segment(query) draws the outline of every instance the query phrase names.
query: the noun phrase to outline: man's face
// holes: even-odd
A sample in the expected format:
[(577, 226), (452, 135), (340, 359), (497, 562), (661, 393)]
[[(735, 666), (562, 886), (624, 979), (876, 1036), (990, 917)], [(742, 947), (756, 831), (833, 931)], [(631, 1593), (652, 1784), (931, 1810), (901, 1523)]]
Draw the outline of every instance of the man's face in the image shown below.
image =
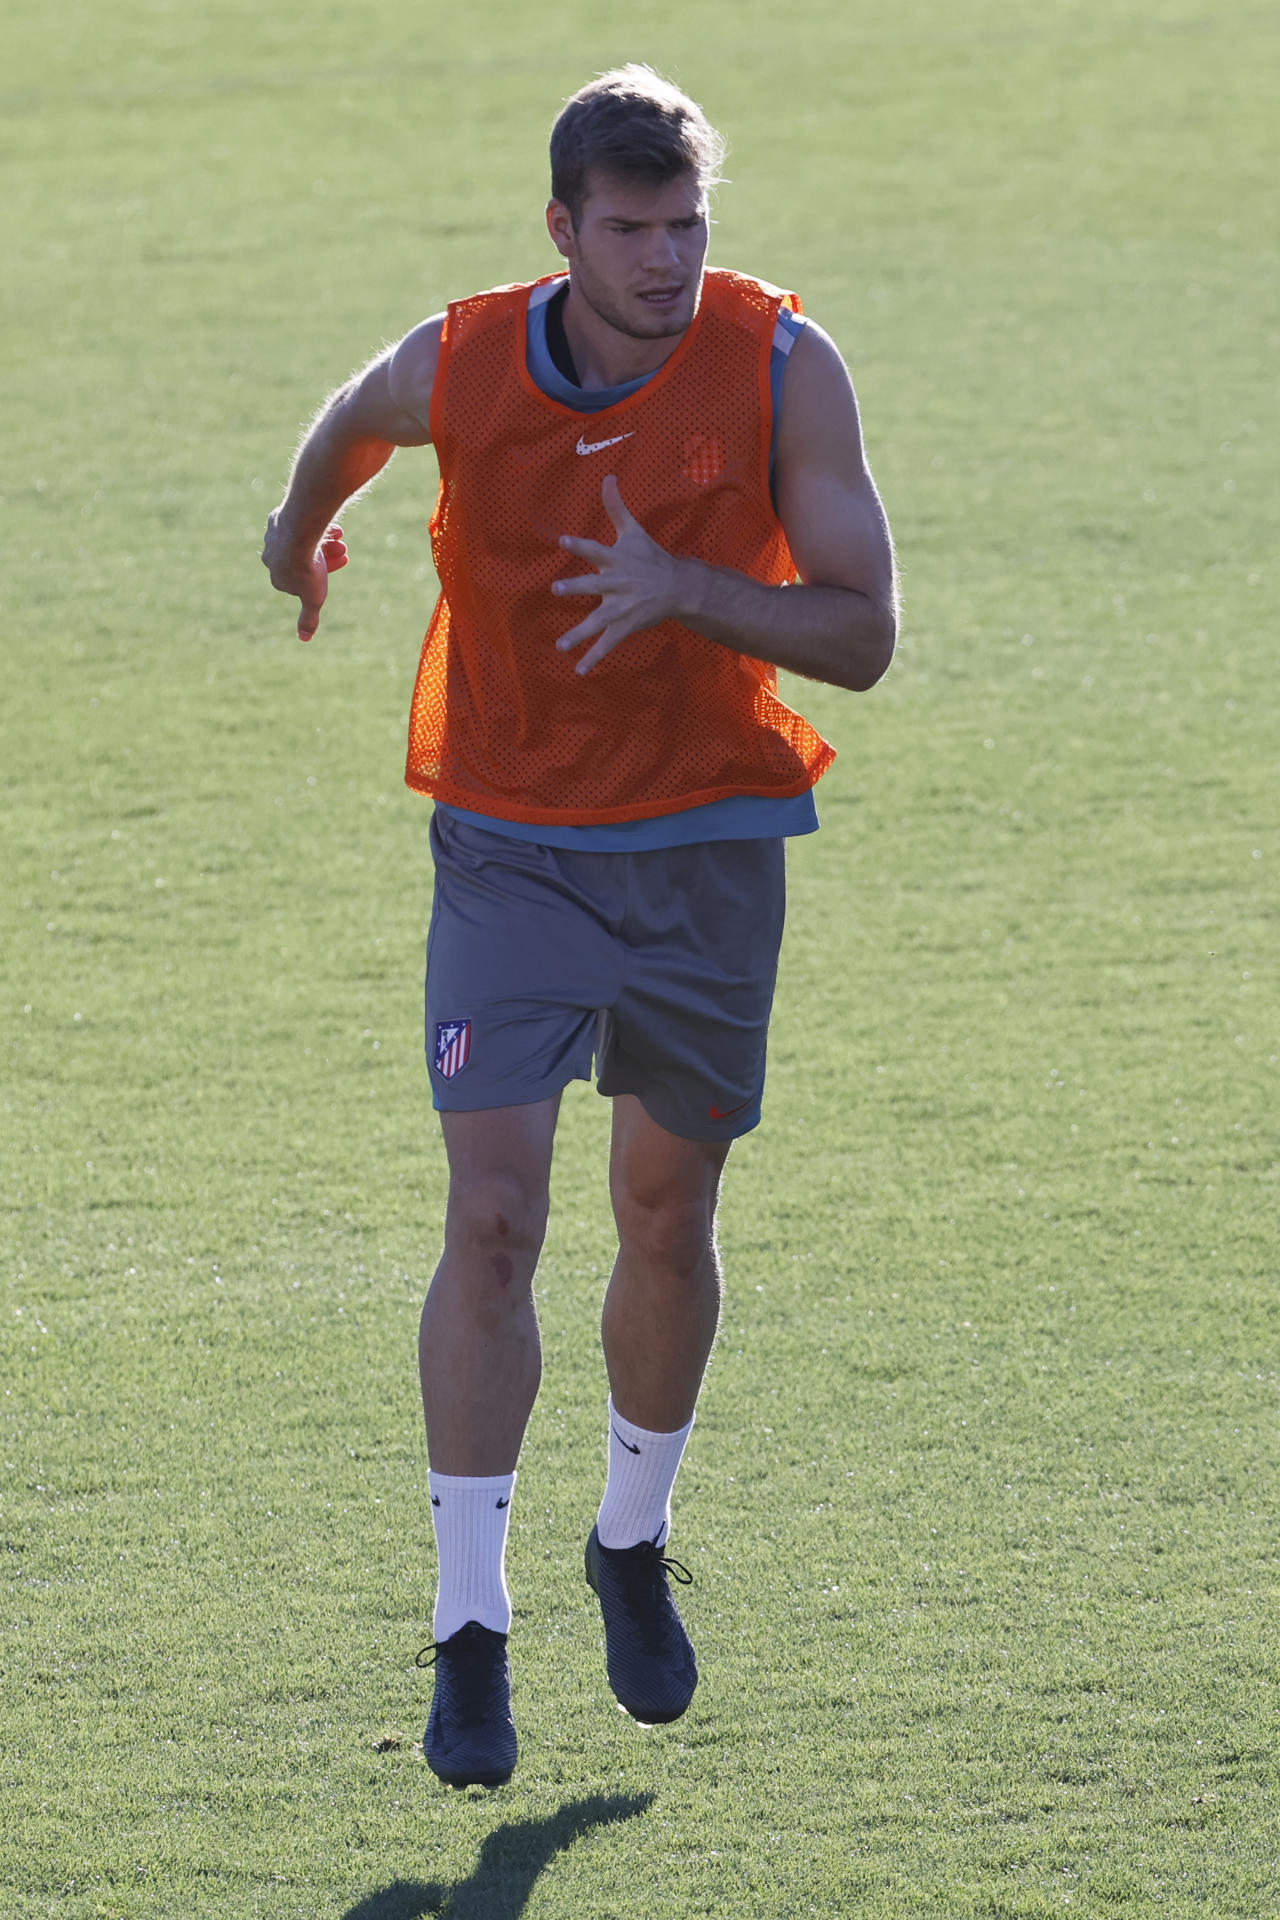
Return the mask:
[(573, 285), (599, 317), (623, 334), (636, 339), (655, 339), (682, 334), (690, 325), (698, 306), (709, 233), (706, 195), (696, 175), (688, 171), (660, 188), (621, 182), (606, 175), (591, 173), (576, 229), (566, 206), (553, 200), (548, 207), (548, 225), (553, 241), (570, 266)]

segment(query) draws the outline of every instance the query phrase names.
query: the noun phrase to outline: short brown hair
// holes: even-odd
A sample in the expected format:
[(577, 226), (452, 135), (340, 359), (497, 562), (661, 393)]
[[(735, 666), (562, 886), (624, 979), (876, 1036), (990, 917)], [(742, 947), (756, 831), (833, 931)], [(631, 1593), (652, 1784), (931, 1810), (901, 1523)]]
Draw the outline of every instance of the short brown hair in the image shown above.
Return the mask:
[(727, 145), (695, 101), (646, 65), (632, 63), (602, 74), (579, 90), (566, 104), (553, 126), (550, 143), (552, 197), (568, 207), (576, 225), (587, 191), (589, 173), (596, 170), (618, 180), (660, 186), (691, 170), (705, 190), (717, 185)]

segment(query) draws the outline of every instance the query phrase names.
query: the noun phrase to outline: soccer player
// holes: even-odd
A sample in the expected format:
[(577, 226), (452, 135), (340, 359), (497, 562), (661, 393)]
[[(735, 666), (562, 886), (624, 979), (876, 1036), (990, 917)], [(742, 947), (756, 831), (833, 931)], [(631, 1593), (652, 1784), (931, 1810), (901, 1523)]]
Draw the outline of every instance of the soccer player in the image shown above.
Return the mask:
[(569, 100), (552, 129), (548, 230), (564, 269), (538, 282), (470, 296), (422, 323), (332, 395), (303, 442), (262, 552), (274, 586), (300, 600), (299, 637), (316, 633), (331, 571), (348, 557), (335, 516), (401, 446), (435, 445), (441, 483), (430, 535), (442, 591), (426, 637), (412, 706), (407, 783), (433, 798), (435, 891), (427, 960), (426, 1051), (450, 1169), (444, 1249), (423, 1308), (420, 1359), (438, 1559), (434, 1696), (424, 1744), (430, 1767), (450, 1785), (502, 1784), (515, 1766), (504, 1554), (518, 1455), (541, 1375), (533, 1280), (547, 1218), (553, 1140), (563, 1087), (592, 1070), (613, 1105), (609, 1186), (619, 1245), (601, 1316), (608, 1384), (606, 1490), (586, 1546), (586, 1575), (602, 1610), (609, 1682), (622, 1706), (646, 1724), (678, 1718), (698, 1680), (694, 1653), (668, 1584), (670, 1500), (718, 1321), (722, 1286), (714, 1216), (730, 1143), (759, 1122), (767, 1032), (784, 911), (784, 839), (817, 828), (813, 789), (834, 751), (776, 692), (778, 666), (853, 691), (869, 689), (889, 667), (897, 630), (893, 556), (885, 516), (865, 460), (854, 392), (840, 353), (793, 296), (739, 273), (707, 268), (708, 204), (724, 145), (695, 102), (644, 66), (605, 73)]

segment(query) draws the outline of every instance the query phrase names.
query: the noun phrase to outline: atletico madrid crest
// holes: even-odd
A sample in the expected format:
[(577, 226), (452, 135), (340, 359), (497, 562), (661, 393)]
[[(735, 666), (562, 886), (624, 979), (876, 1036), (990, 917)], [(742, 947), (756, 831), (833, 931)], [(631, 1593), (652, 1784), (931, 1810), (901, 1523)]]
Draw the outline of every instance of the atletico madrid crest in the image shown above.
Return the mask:
[(435, 1071), (445, 1080), (451, 1080), (465, 1067), (469, 1059), (471, 1047), (471, 1020), (437, 1023), (435, 1028), (434, 1059)]

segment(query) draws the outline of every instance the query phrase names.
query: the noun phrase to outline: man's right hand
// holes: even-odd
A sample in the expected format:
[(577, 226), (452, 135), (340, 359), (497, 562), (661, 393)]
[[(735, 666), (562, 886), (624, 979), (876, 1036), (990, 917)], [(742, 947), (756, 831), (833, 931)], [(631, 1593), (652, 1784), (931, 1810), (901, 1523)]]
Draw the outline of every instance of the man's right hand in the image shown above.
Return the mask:
[(261, 556), (275, 589), (298, 598), (301, 604), (297, 625), (298, 639), (308, 642), (317, 630), (328, 587), (328, 574), (348, 564), (349, 557), (340, 525), (331, 526), (310, 556), (299, 555), (296, 544), (287, 539), (281, 524), (281, 509), (276, 509), (269, 517)]
[(283, 502), (269, 517), (261, 557), (275, 588), (300, 600), (297, 635), (306, 642), (316, 633), (327, 594), (329, 573), (347, 564), (348, 555), (340, 526), (325, 522), (363, 491), (386, 464), (396, 447), (430, 443), (429, 413), (445, 318), (443, 313), (421, 323), (395, 348), (389, 348), (330, 397), (299, 448)]

